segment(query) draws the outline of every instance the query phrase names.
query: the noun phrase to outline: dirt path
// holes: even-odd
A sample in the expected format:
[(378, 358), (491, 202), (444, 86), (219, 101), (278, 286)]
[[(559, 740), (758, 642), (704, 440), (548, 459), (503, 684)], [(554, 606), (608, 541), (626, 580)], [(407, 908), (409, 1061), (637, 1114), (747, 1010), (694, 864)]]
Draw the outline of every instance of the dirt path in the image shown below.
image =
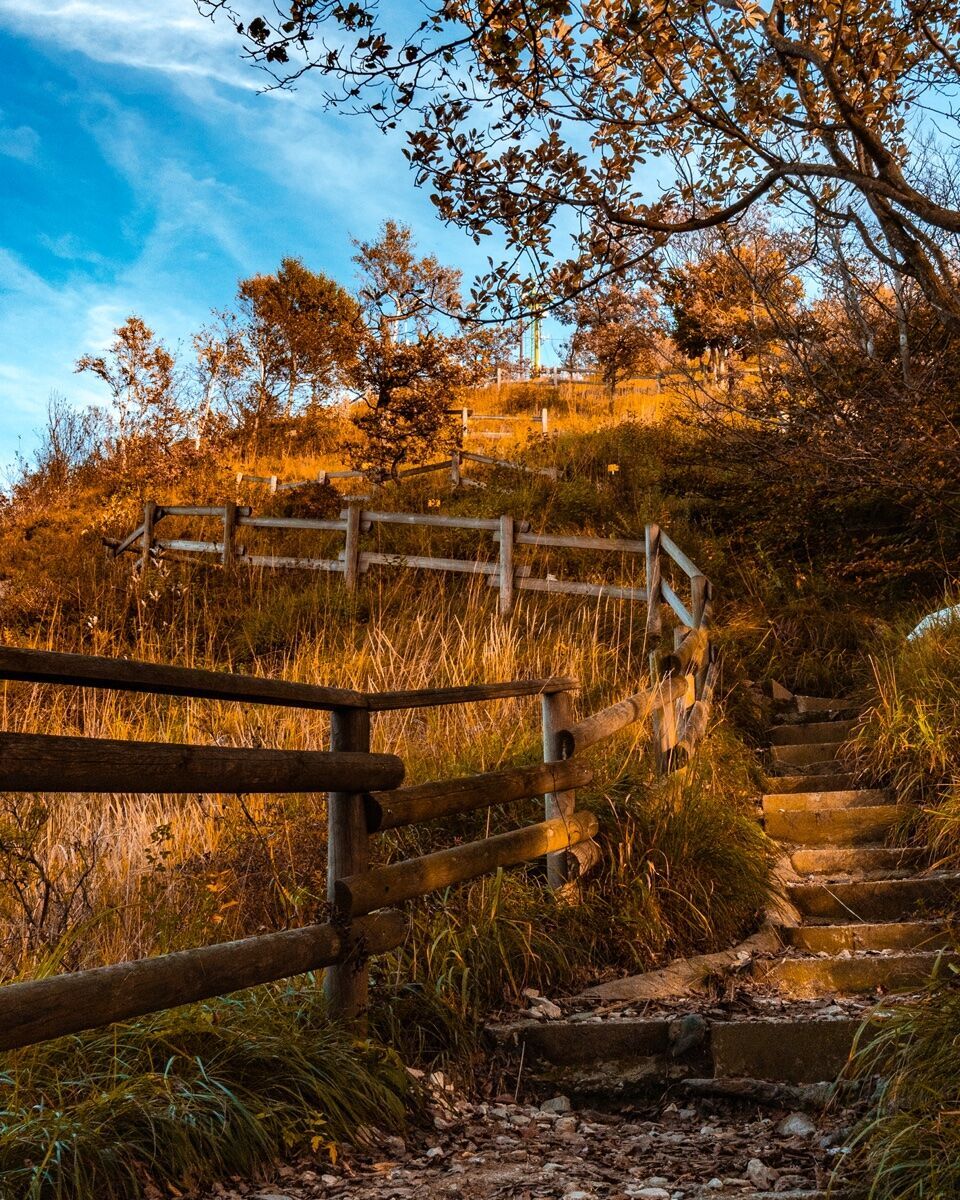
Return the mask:
[(540, 1107), (506, 1101), (480, 1105), (450, 1099), (431, 1110), (432, 1126), (411, 1130), (407, 1138), (381, 1137), (362, 1151), (349, 1150), (335, 1166), (327, 1162), (280, 1167), (267, 1181), (257, 1184), (231, 1181), (203, 1195), (203, 1200), (313, 1200), (318, 1197), (351, 1200), (425, 1200), (461, 1196), (469, 1200), (695, 1200), (708, 1197), (814, 1197), (826, 1184), (842, 1139), (843, 1113), (828, 1117), (724, 1101), (699, 1101), (687, 1108), (671, 1102), (610, 1112), (571, 1110), (565, 1098), (555, 1097)]

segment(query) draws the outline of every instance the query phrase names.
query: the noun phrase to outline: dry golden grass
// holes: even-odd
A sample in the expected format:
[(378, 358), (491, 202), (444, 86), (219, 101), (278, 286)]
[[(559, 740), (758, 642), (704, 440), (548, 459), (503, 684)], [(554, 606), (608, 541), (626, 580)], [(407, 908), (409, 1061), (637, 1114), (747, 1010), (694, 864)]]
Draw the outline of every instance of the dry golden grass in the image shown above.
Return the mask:
[[(339, 581), (256, 571), (227, 580), (218, 568), (162, 567), (135, 581), (128, 562), (103, 571), (99, 593), (86, 596), (84, 616), (71, 622), (55, 606), (29, 639), (33, 645), (229, 669), (373, 691), (423, 688), (562, 674), (577, 677), (592, 708), (640, 686), (645, 662), (642, 621), (634, 607), (610, 601), (597, 604), (521, 602), (514, 617), (502, 620), (484, 580), (474, 583), (410, 572), (385, 572), (365, 586), (356, 603), (345, 597)], [(268, 921), (298, 921), (319, 909), (323, 894), (323, 797), (82, 796), (63, 794), (43, 798), (29, 851), (43, 867), (20, 893), (3, 888), (7, 938), (6, 971), (27, 970), (65, 934), (69, 965), (92, 965), (202, 941), (212, 927), (221, 936), (252, 930)], [(326, 714), (10, 683), (3, 690), (3, 728), (9, 731), (81, 733), (85, 736), (315, 749), (327, 741)], [(523, 700), (384, 713), (374, 719), (373, 747), (402, 755), (411, 781), (459, 775), (535, 758), (539, 751), (539, 703)], [(45, 873), (63, 897), (92, 862), (82, 895), (72, 895), (70, 912), (48, 911), (45, 928), (38, 927)]]

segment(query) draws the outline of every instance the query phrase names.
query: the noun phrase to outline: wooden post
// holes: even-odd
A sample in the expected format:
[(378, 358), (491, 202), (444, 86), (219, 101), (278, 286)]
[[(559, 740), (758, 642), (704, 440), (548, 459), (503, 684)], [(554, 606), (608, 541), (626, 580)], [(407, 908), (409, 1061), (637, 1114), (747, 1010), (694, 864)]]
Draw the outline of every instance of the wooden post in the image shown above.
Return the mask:
[(542, 407), (541, 412), (541, 425), (543, 434), (548, 434), (549, 430), (549, 411), (547, 407)]
[(235, 539), (237, 516), (237, 503), (228, 501), (224, 504), (223, 527), (223, 542), (222, 563), (224, 567), (229, 569), (235, 562)]
[(645, 529), (646, 575), (647, 601), (648, 606), (646, 628), (649, 637), (659, 637), (662, 628), (660, 611), (661, 595), (660, 530), (658, 524), (649, 524)]
[[(707, 621), (705, 616), (707, 605), (711, 597), (712, 590), (709, 580), (703, 575), (698, 575), (691, 578), (691, 607), (696, 627), (700, 628)], [(711, 655), (708, 653), (707, 660), (695, 675), (694, 694), (698, 701), (703, 695)]]
[(707, 578), (703, 574), (693, 576), (690, 581), (691, 593), (691, 610), (694, 620), (694, 627), (699, 628), (702, 624), (704, 610), (707, 602), (709, 586)]
[(150, 565), (150, 553), (153, 545), (155, 525), (157, 516), (157, 505), (155, 501), (149, 500), (144, 502), (144, 510), (142, 544), (142, 557), (141, 562), (142, 574), (145, 575)]
[(269, 495), (275, 495), (277, 489), (278, 479), (276, 475), (271, 475), (269, 478)]
[(468, 433), (469, 427), (470, 409), (464, 406), (461, 411), (462, 427), (464, 434)]
[[(653, 712), (651, 716), (651, 736), (650, 743), (653, 751), (655, 768), (658, 775), (663, 775), (664, 759), (662, 748), (664, 737), (664, 729), (663, 710), (658, 707)], [(648, 656), (648, 668), (651, 688), (656, 688), (662, 677), (659, 651), (651, 650)]]
[[(542, 717), (543, 757), (545, 763), (560, 761), (562, 757), (559, 735), (560, 731), (574, 724), (572, 698), (570, 691), (562, 691), (541, 695)], [(571, 817), (575, 809), (576, 792), (572, 790), (545, 795), (545, 820)], [(569, 875), (567, 851), (559, 851), (546, 857), (548, 885), (555, 890), (566, 883)]]
[(450, 466), (451, 481), (454, 486), (459, 486), (461, 482), (461, 462), (460, 451), (456, 449), (451, 453), (451, 468)]
[(356, 504), (349, 504), (346, 510), (346, 528), (344, 558), (344, 580), (346, 589), (350, 592), (356, 591), (359, 572), (359, 560), (360, 552), (359, 543), (361, 512), (360, 506)]
[(514, 518), (510, 515), (501, 515), (500, 520), (499, 565), (500, 583), (499, 600), (500, 614), (506, 616), (512, 612), (514, 593), (514, 565), (513, 561), (514, 543)]
[[(338, 879), (365, 872), (369, 865), (369, 848), (363, 794), (347, 792), (330, 792), (328, 796), (327, 896), (332, 905), (335, 899), (335, 885)], [(361, 1019), (367, 1006), (369, 974), (366, 964), (355, 958), (327, 969), (324, 976), (324, 988), (330, 1015), (335, 1019), (350, 1021)], [(331, 711), (330, 749), (335, 751), (370, 752), (370, 714), (368, 710), (353, 708), (338, 708)]]

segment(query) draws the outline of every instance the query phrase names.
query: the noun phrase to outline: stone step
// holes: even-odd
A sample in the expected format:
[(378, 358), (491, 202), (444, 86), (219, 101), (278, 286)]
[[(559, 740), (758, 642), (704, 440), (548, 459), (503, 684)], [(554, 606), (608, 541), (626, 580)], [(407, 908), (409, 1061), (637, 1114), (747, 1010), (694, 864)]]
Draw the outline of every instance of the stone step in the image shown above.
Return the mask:
[(834, 809), (872, 807), (891, 803), (888, 791), (876, 789), (854, 789), (850, 790), (796, 792), (782, 793), (774, 792), (763, 795), (762, 806), (764, 813), (776, 811), (816, 811)]
[(867, 924), (812, 925), (785, 927), (779, 931), (786, 945), (815, 954), (823, 953), (836, 954), (846, 951), (912, 950), (921, 949), (930, 951), (948, 948), (952, 943), (947, 924), (937, 920), (918, 920), (906, 922), (887, 922)]
[(777, 988), (796, 998), (810, 998), (827, 995), (869, 993), (881, 990), (886, 993), (914, 991), (922, 987), (928, 980), (939, 962), (960, 961), (960, 955), (948, 952), (943, 954), (933, 950), (888, 954), (855, 953), (845, 957), (804, 957), (754, 961), (753, 977), (763, 985)]
[(741, 1077), (799, 1084), (834, 1081), (845, 1065), (862, 1021), (856, 1017), (784, 1019), (719, 1022), (712, 1024), (710, 1043), (715, 1078)]
[(842, 713), (856, 710), (856, 706), (852, 704), (849, 699), (838, 697), (816, 697), (804, 695), (794, 695), (793, 702), (798, 713), (802, 714), (819, 713)]
[(923, 849), (879, 846), (858, 846), (850, 847), (829, 846), (811, 849), (801, 848), (793, 850), (790, 857), (791, 865), (799, 875), (835, 875), (914, 869), (926, 865), (929, 853)]
[(765, 790), (768, 794), (782, 794), (790, 792), (838, 790), (850, 790), (857, 782), (857, 777), (851, 773), (836, 769), (838, 764), (830, 763), (832, 769), (829, 773), (806, 774), (796, 774), (788, 773), (765, 776), (764, 782)]
[(488, 1027), (487, 1033), (500, 1047), (522, 1051), (527, 1061), (548, 1063), (557, 1066), (570, 1067), (603, 1062), (645, 1060), (667, 1054), (670, 1046), (670, 1021), (666, 1019), (617, 1018), (597, 1021), (591, 1020), (578, 1021), (562, 1020), (547, 1022), (523, 1020), (509, 1024)]
[(933, 874), (903, 879), (860, 881), (852, 880), (825, 883), (814, 882), (788, 885), (787, 892), (789, 899), (806, 918), (826, 918), (836, 922), (868, 922), (895, 921), (923, 911), (934, 912), (956, 903), (960, 882), (960, 874), (953, 872), (940, 872)]
[(783, 766), (800, 766), (805, 767), (820, 765), (831, 762), (837, 758), (841, 742), (820, 742), (770, 746), (771, 762)]
[(863, 1021), (858, 1017), (818, 1017), (816, 1013), (757, 1020), (703, 1021), (702, 1038), (676, 1058), (671, 1052), (671, 1030), (678, 1022), (664, 1019), (612, 1018), (604, 1020), (539, 1022), (526, 1020), (486, 1028), (487, 1036), (502, 1049), (522, 1059), (531, 1068), (571, 1072), (567, 1081), (576, 1088), (580, 1079), (585, 1091), (617, 1091), (625, 1080), (638, 1087), (708, 1073), (718, 1078), (737, 1077), (801, 1084), (835, 1080), (846, 1062), (855, 1036)]
[(845, 741), (856, 724), (856, 719), (845, 719), (845, 720), (774, 726), (768, 732), (771, 745), (780, 745), (841, 742)]
[(899, 805), (875, 805), (867, 807), (842, 809), (783, 811), (776, 810), (764, 815), (764, 826), (768, 836), (780, 841), (794, 843), (801, 846), (832, 847), (851, 847), (880, 842), (894, 825), (905, 816), (909, 806)]

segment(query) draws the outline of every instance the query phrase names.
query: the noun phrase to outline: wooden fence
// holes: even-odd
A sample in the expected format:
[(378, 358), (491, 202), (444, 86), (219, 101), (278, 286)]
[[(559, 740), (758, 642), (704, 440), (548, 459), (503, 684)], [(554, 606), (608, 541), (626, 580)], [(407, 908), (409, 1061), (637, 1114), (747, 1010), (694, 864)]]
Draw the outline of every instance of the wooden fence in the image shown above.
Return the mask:
[[(342, 575), (347, 590), (356, 590), (359, 578), (373, 566), (407, 568), (486, 576), (490, 586), (498, 589), (501, 614), (511, 613), (517, 590), (658, 604), (661, 595), (684, 624), (693, 626), (695, 615), (665, 579), (651, 594), (648, 588), (532, 575), (532, 567), (517, 560), (526, 549), (565, 549), (644, 557), (648, 579), (658, 577), (660, 549), (687, 576), (696, 569), (671, 541), (648, 526), (644, 540), (530, 532), (529, 524), (506, 514), (491, 518), (377, 511), (351, 504), (334, 519), (258, 516), (247, 506), (162, 505), (147, 500), (141, 524), (112, 548), (114, 556), (138, 550), (145, 570), (156, 555), (171, 554), (220, 561), (225, 568), (240, 565), (265, 568), (323, 571)], [(375, 528), (393, 526), (470, 530), (488, 534), (496, 550), (496, 559), (463, 559), (364, 548), (362, 537)], [(307, 531), (343, 535), (343, 549), (333, 558), (251, 553), (238, 539), (244, 531)], [(158, 538), (157, 526), (167, 518), (205, 519), (217, 522), (219, 535), (215, 541), (190, 537)]]
[(539, 427), (540, 432), (545, 435), (550, 432), (550, 417), (548, 407), (542, 406), (537, 415), (483, 413), (477, 412), (467, 407), (449, 410), (450, 414), (460, 414), (463, 436), (474, 436), (490, 438), (503, 438), (516, 436), (508, 431), (479, 430), (471, 429), (472, 425), (485, 422), (515, 423), (522, 426), (532, 423)]
[[(558, 475), (556, 468), (546, 467), (533, 467), (517, 462), (461, 450), (455, 450), (449, 459), (400, 470), (395, 480), (388, 478), (384, 483), (396, 482), (433, 473), (449, 473), (451, 482), (456, 486), (481, 487), (481, 483), (465, 476), (463, 472), (464, 463), (474, 463), (556, 479)], [(266, 486), (272, 496), (280, 491), (297, 489), (315, 484), (353, 480), (361, 480), (372, 486), (382, 486), (370, 471), (345, 470), (321, 471), (313, 479), (282, 480), (276, 475), (258, 476), (238, 471), (236, 478), (237, 485), (251, 483)]]
[[(235, 674), (34, 650), (0, 648), (0, 679), (330, 711), (329, 749), (292, 751), (150, 743), (0, 732), (0, 792), (328, 792), (328, 898), (333, 916), (326, 923), (0, 987), (0, 1049), (22, 1046), (321, 968), (331, 1013), (345, 1020), (361, 1019), (367, 1004), (368, 958), (399, 946), (405, 935), (405, 922), (391, 906), (499, 869), (545, 857), (546, 882), (553, 888), (568, 886), (598, 860), (596, 815), (576, 808), (576, 792), (593, 778), (583, 753), (634, 723), (651, 721), (656, 750), (666, 768), (685, 764), (706, 728), (716, 670), (708, 632), (711, 615), (710, 587), (705, 577), (666, 535), (651, 525), (646, 531), (648, 630), (659, 634), (664, 602), (679, 617), (672, 654), (651, 657), (652, 686), (598, 712), (578, 718), (574, 708), (575, 679), (542, 679), (425, 690), (371, 693)], [(525, 697), (541, 700), (542, 763), (401, 788), (405, 768), (397, 756), (370, 752), (372, 720), (377, 713)], [(371, 841), (390, 829), (543, 796), (543, 821), (408, 860), (372, 866)], [(662, 578), (664, 557), (688, 579), (683, 598)], [(148, 506), (147, 532), (157, 512)], [(359, 511), (347, 528), (359, 529)]]

